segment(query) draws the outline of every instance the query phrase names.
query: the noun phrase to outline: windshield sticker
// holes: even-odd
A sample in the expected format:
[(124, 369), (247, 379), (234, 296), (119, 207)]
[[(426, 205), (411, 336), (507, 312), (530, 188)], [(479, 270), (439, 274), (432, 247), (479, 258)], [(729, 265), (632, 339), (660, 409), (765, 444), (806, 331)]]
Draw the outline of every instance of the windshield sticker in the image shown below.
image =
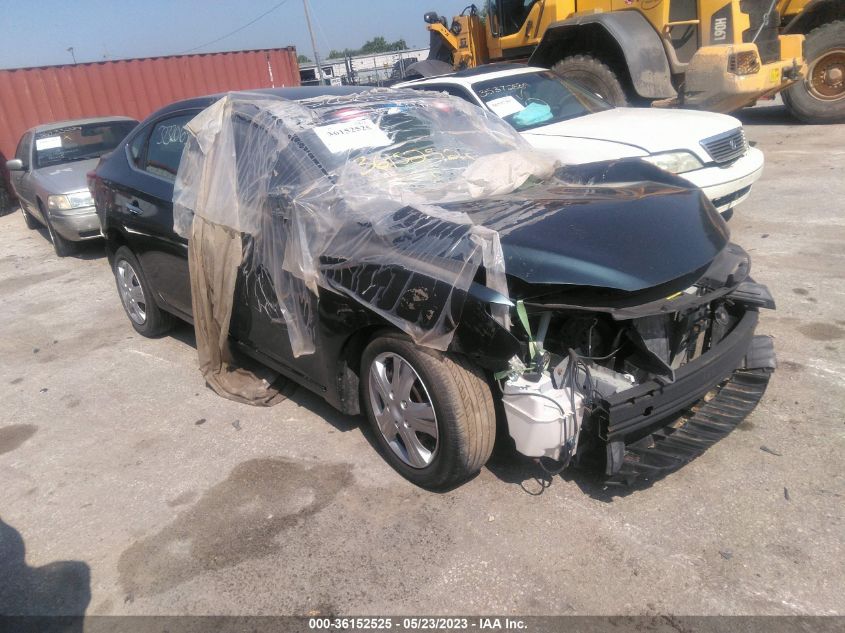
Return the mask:
[(383, 147), (391, 145), (391, 141), (385, 133), (369, 119), (363, 118), (341, 123), (315, 127), (314, 131), (329, 151), (333, 153), (338, 153), (358, 149), (376, 147)]
[(518, 112), (522, 111), (524, 108), (517, 99), (512, 96), (505, 96), (491, 100), (487, 102), (488, 107), (498, 116), (504, 118)]
[(61, 137), (59, 136), (53, 136), (49, 137), (41, 138), (36, 139), (36, 150), (41, 151), (50, 149), (59, 148), (62, 146)]

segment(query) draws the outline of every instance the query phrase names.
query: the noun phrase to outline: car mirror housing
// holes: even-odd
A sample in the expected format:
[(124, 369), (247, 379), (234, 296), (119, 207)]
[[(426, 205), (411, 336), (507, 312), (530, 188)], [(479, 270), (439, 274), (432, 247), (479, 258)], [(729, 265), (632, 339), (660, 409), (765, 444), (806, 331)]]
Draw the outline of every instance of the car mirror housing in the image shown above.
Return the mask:
[(13, 159), (6, 161), (6, 168), (10, 171), (24, 171), (26, 168), (26, 166), (21, 159)]

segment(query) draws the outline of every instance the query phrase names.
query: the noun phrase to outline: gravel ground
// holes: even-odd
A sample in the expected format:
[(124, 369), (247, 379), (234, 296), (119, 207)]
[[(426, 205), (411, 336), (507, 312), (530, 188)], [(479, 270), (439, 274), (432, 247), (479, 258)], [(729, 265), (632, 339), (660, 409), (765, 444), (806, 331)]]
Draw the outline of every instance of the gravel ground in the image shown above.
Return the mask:
[(585, 475), (565, 474), (541, 489), (535, 465), (502, 446), (477, 478), (450, 492), (434, 495), (411, 486), (379, 459), (357, 419), (343, 416), (303, 389), (273, 409), (253, 409), (220, 398), (206, 388), (197, 369), (192, 330), (183, 325), (170, 337), (150, 341), (135, 334), (122, 311), (107, 263), (94, 244), (75, 257), (56, 259), (44, 231), (27, 231), (18, 212), (0, 218), (0, 578), (0, 612), (119, 614), (403, 614), (448, 613), (584, 614), (844, 614), (845, 379), (845, 126), (795, 126), (779, 106), (754, 108), (743, 114), (749, 138), (767, 153), (766, 173), (730, 223), (734, 239), (752, 253), (755, 278), (772, 289), (779, 310), (763, 313), (759, 332), (774, 335), (780, 366), (762, 403), (740, 428), (688, 466), (644, 490), (612, 495)]

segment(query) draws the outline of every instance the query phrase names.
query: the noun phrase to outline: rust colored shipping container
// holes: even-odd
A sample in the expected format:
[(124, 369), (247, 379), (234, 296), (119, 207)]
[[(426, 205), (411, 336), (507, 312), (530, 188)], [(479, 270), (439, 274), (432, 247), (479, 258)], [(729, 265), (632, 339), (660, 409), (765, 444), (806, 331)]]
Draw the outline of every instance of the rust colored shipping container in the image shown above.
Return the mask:
[(0, 70), (0, 187), (7, 178), (4, 160), (13, 157), (17, 143), (25, 130), (42, 123), (94, 116), (125, 115), (141, 120), (160, 107), (177, 100), (232, 90), (298, 86), (300, 82), (295, 47), (122, 60), (54, 66)]

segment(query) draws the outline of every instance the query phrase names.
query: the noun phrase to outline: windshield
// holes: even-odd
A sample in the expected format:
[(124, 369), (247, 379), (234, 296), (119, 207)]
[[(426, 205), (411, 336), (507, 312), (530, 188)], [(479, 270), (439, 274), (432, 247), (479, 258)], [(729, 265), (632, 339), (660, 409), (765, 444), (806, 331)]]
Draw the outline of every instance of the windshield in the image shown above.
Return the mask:
[[(353, 191), (387, 194), (391, 199), (407, 199), (409, 195), (430, 200), (447, 198), (466, 199), (478, 195), (473, 187), (480, 185), (483, 190), (504, 188), (508, 181), (525, 182), (511, 161), (518, 160), (521, 168), (530, 150), (516, 132), (495, 117), (484, 116), (483, 111), (460, 100), (448, 97), (420, 98), (415, 92), (412, 99), (391, 99), (388, 94), (369, 103), (353, 103), (334, 108), (322, 102), (314, 109), (318, 119), (312, 126), (300, 132), (299, 137), (323, 168), (336, 179), (343, 180), (342, 190), (348, 197)], [(524, 170), (535, 176), (549, 171), (540, 160), (536, 166), (526, 166)], [(496, 164), (512, 169), (502, 176), (495, 173)], [(467, 177), (476, 177), (473, 182), (467, 182)]]
[(35, 137), (35, 168), (43, 168), (70, 162), (99, 157), (115, 148), (120, 142), (137, 124), (133, 121), (116, 121), (112, 122), (81, 125), (74, 125), (38, 132)]
[(490, 110), (502, 118), (518, 131), (523, 131), (609, 109), (611, 105), (577, 84), (563, 79), (549, 71), (506, 76), (473, 84), (474, 91), (485, 103)]
[[(326, 113), (322, 124), (305, 133), (330, 169), (340, 167), (349, 162), (353, 163), (361, 175), (369, 179), (400, 178), (409, 186), (421, 186), (454, 178), (481, 156), (513, 149), (494, 136), (466, 132), (471, 129), (463, 123), (459, 112), (451, 108), (445, 100), (437, 102), (404, 103), (400, 106), (387, 103), (365, 108), (348, 108)], [(339, 145), (334, 140), (333, 132), (353, 130), (352, 135), (357, 138), (353, 142)]]

